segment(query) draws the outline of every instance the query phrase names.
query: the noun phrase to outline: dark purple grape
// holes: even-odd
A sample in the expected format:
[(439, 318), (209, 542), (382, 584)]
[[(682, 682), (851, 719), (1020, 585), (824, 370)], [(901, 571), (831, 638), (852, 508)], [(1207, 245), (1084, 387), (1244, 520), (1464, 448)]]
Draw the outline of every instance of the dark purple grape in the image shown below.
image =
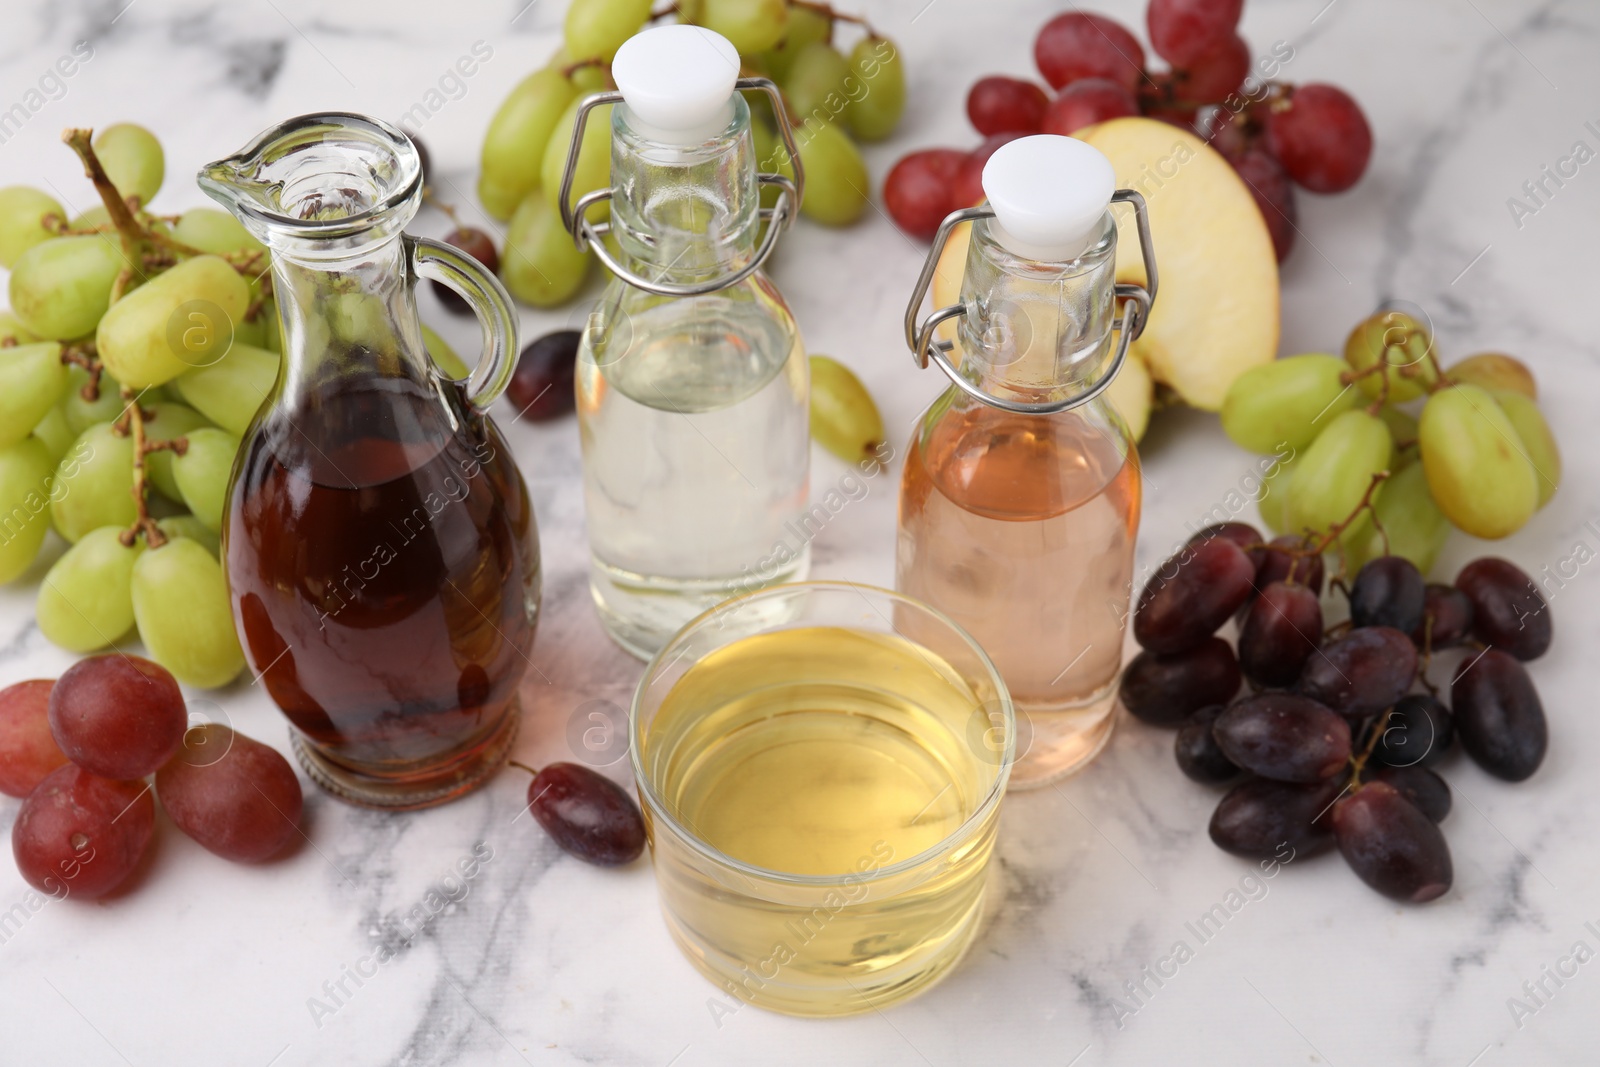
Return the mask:
[(1244, 523), (1230, 521), (1212, 524), (1196, 532), (1185, 544), (1192, 546), (1219, 537), (1232, 542), (1244, 551), (1253, 563), (1259, 568), (1266, 554), (1266, 540), (1254, 526)]
[(1377, 763), (1393, 767), (1431, 767), (1440, 762), (1454, 741), (1454, 726), (1451, 711), (1433, 697), (1426, 694), (1409, 694), (1393, 705), (1373, 752), (1373, 758)]
[(1253, 593), (1256, 568), (1242, 549), (1228, 539), (1218, 537), (1185, 547), (1167, 561), (1144, 588), (1134, 614), (1134, 636), (1141, 646), (1163, 656), (1195, 647), (1212, 635)]
[(1295, 554), (1306, 549), (1307, 539), (1294, 535), (1285, 535), (1274, 539), (1264, 552), (1256, 580), (1259, 589), (1275, 581), (1289, 581), (1306, 586), (1320, 596), (1325, 578), (1325, 564), (1321, 555)]
[(1451, 810), (1452, 798), (1449, 786), (1443, 778), (1431, 769), (1419, 767), (1378, 767), (1372, 772), (1371, 779), (1385, 782), (1392, 786), (1436, 824), (1442, 822)]
[(535, 819), (562, 849), (589, 863), (607, 867), (629, 863), (640, 855), (645, 845), (645, 832), (641, 812), (630, 795), (612, 780), (587, 767), (559, 761), (543, 767), (529, 784), (528, 805)]
[(1232, 763), (1259, 776), (1277, 781), (1310, 783), (1336, 776), (1346, 765), (1351, 755), (1351, 732), (1348, 723), (1333, 711), (1306, 697), (1287, 693), (1266, 693), (1235, 702), (1218, 717), (1211, 730), (1218, 746)]
[(1333, 843), (1330, 810), (1343, 787), (1342, 781), (1337, 778), (1310, 784), (1287, 783), (1255, 778), (1237, 785), (1221, 799), (1210, 822), (1209, 833), (1214, 843), (1229, 853), (1253, 858), (1272, 857), (1285, 845), (1293, 849), (1296, 859), (1325, 850)]
[(579, 330), (557, 330), (543, 336), (524, 347), (505, 395), (517, 409), (519, 417), (533, 422), (547, 421), (571, 412), (575, 407), (574, 379), (576, 358), (582, 337)]
[(1384, 626), (1392, 627), (1408, 634), (1414, 631), (1422, 623), (1425, 600), (1425, 582), (1418, 568), (1407, 559), (1397, 556), (1383, 556), (1371, 560), (1362, 567), (1352, 584), (1349, 598), (1352, 623), (1357, 627)]
[(1238, 778), (1242, 773), (1240, 768), (1227, 759), (1218, 746), (1212, 733), (1212, 724), (1224, 709), (1222, 704), (1214, 704), (1196, 711), (1176, 733), (1175, 748), (1176, 761), (1183, 773), (1193, 780), (1210, 785), (1228, 784)]
[(1434, 650), (1456, 647), (1464, 641), (1472, 629), (1474, 614), (1472, 602), (1458, 589), (1450, 585), (1431, 583), (1425, 587), (1423, 621), (1411, 632), (1412, 640), (1419, 648), (1430, 647)]
[(1470, 600), (1474, 608), (1473, 633), (1485, 643), (1508, 652), (1519, 660), (1528, 661), (1543, 656), (1552, 641), (1553, 622), (1547, 603), (1529, 576), (1514, 564), (1499, 558), (1485, 557), (1468, 564), (1457, 576), (1455, 584)]
[[(499, 257), (491, 236), (483, 231), (472, 227), (459, 227), (452, 230), (443, 238), (444, 242), (464, 252), (480, 262), (490, 273), (498, 273)], [(452, 289), (434, 280), (430, 285), (443, 306), (451, 313), (464, 316), (474, 315), (475, 311), (469, 303)]]
[(1521, 781), (1531, 776), (1543, 760), (1548, 744), (1548, 727), (1539, 696), (1524, 667), (1516, 658), (1498, 649), (1489, 649), (1461, 673), (1452, 685), (1451, 700), (1456, 732), (1465, 750), (1486, 772), (1510, 781)]
[(1342, 855), (1362, 880), (1385, 896), (1408, 902), (1426, 902), (1442, 895), (1450, 889), (1454, 874), (1448, 847), (1436, 824), (1388, 782), (1373, 780), (1336, 803), (1333, 813), (1334, 832)]
[(1356, 629), (1326, 644), (1309, 658), (1295, 690), (1329, 707), (1354, 723), (1391, 707), (1407, 692), (1416, 676), (1418, 653), (1407, 635), (1392, 628), (1379, 626)]
[(1143, 721), (1158, 726), (1177, 726), (1198, 709), (1207, 705), (1227, 703), (1237, 692), (1241, 681), (1239, 667), (1232, 648), (1222, 638), (1210, 637), (1193, 649), (1165, 656), (1142, 652), (1129, 663), (1122, 678), (1120, 696), (1128, 710)]
[(1275, 582), (1264, 588), (1249, 608), (1237, 643), (1241, 669), (1247, 678), (1265, 687), (1288, 687), (1299, 678), (1308, 657), (1315, 652), (1323, 637), (1323, 616), (1319, 599), (1307, 586)]

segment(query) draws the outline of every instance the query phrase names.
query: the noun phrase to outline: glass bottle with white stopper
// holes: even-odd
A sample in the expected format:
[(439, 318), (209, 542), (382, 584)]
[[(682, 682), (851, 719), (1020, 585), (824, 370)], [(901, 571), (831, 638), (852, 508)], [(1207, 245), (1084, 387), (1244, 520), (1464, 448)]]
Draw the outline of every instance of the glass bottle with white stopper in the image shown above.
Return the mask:
[[(740, 58), (728, 40), (699, 26), (675, 25), (647, 29), (621, 46), (611, 66), (619, 91), (592, 95), (580, 107), (558, 202), (569, 229), (614, 275), (590, 316), (578, 357), (577, 392), (594, 599), (606, 629), (623, 647), (640, 656), (651, 656), (683, 623), (732, 595), (807, 576), (810, 550), (790, 530), (807, 503), (809, 463), (809, 371), (799, 332), (783, 297), (759, 268), (798, 209), (803, 173), (779, 94), (768, 79), (738, 77)], [(569, 202), (583, 131), (593, 107), (612, 106), (611, 186)], [(739, 89), (759, 89), (770, 95), (795, 177), (758, 173), (749, 112)], [(767, 183), (780, 188), (775, 206), (762, 210), (759, 190)], [(609, 200), (610, 222), (595, 221), (593, 208)]]
[[(1081, 140), (1035, 135), (1002, 145), (983, 169), (986, 205), (954, 213), (942, 223), (906, 315), (907, 339), (921, 368), (933, 360), (954, 384), (923, 414), (908, 451), (901, 489), (897, 554), (897, 589), (948, 614), (977, 639), (994, 660), (1015, 700), (1019, 724), (1013, 787), (1039, 786), (1081, 767), (1101, 749), (1111, 733), (1141, 500), (1141, 474), (1136, 448), (1123, 421), (1103, 396), (1147, 318), (1158, 281), (1143, 200), (1135, 191), (1116, 190), (1113, 169), (1104, 156)], [(972, 230), (959, 304), (938, 310), (919, 326), (917, 319), (943, 247), (954, 227), (970, 223)], [(1129, 202), (1135, 211), (1149, 288), (1115, 283), (1117, 228), (1109, 205)], [(953, 340), (936, 339), (941, 323), (955, 319)]]

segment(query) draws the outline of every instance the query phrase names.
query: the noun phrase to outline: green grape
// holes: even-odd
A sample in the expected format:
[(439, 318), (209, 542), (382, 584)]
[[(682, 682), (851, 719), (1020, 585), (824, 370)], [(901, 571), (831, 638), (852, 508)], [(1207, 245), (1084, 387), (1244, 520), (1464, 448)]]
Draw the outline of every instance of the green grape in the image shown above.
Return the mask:
[(1374, 507), (1376, 521), (1358, 543), (1350, 562), (1355, 568), (1385, 553), (1402, 557), (1413, 563), (1424, 576), (1430, 571), (1452, 528), (1431, 497), (1422, 465), (1414, 463), (1395, 473), (1385, 482)]
[[(141, 408), (146, 412), (144, 430), (147, 441), (159, 442), (187, 436), (191, 432), (212, 425), (203, 415), (186, 405), (170, 401), (146, 403), (141, 399)], [(175, 454), (167, 449), (147, 453), (145, 463), (148, 478), (156, 490), (169, 500), (180, 503), (184, 500), (174, 469)]]
[(842, 364), (824, 355), (811, 355), (810, 360), (811, 380), (810, 427), (812, 436), (829, 451), (850, 463), (874, 458), (878, 447), (885, 442), (884, 427), (880, 413), (870, 394), (856, 375)]
[(91, 530), (104, 526), (129, 527), (138, 515), (133, 493), (133, 468), (134, 450), (131, 436), (121, 436), (107, 423), (98, 423), (81, 434), (56, 469), (51, 491), (50, 509), (53, 526), (67, 541), (75, 543)]
[(43, 635), (57, 646), (82, 655), (115, 644), (133, 628), (132, 577), (134, 566), (145, 545), (142, 539), (136, 538), (132, 547), (121, 544), (122, 527), (106, 526), (89, 531), (49, 569), (40, 587), (36, 607), (37, 622)]
[(797, 133), (800, 159), (804, 167), (806, 184), (801, 209), (805, 216), (826, 225), (842, 226), (856, 222), (867, 209), (870, 181), (866, 166), (858, 149), (837, 123), (807, 122)]
[(1432, 393), (1422, 411), (1419, 428), (1422, 463), (1433, 498), (1450, 521), (1465, 532), (1484, 539), (1500, 539), (1521, 528), (1539, 506), (1538, 474), (1523, 452), (1517, 430), (1489, 392), (1475, 385), (1456, 385)]
[(114, 228), (108, 211), (101, 203), (96, 205), (72, 218), (68, 224), (69, 228), (75, 230), (100, 229), (108, 231)]
[(12, 268), (24, 252), (50, 238), (52, 234), (44, 225), (43, 220), (50, 214), (65, 222), (66, 214), (58, 202), (43, 192), (26, 186), (11, 186), (0, 189), (0, 267)]
[(188, 210), (180, 216), (172, 232), (173, 239), (205, 253), (220, 254), (238, 251), (268, 252), (266, 246), (252, 235), (233, 214), (216, 209), (201, 207)]
[(564, 39), (566, 52), (576, 59), (598, 58), (610, 62), (623, 43), (642, 29), (650, 16), (650, 0), (579, 0), (569, 5), (564, 22)]
[(1259, 454), (1277, 454), (1286, 445), (1296, 453), (1308, 447), (1332, 419), (1362, 403), (1361, 393), (1340, 380), (1349, 367), (1341, 358), (1325, 354), (1305, 354), (1287, 357), (1250, 368), (1236, 378), (1228, 390), (1221, 411), (1221, 427), (1236, 444)]
[(1558, 445), (1536, 402), (1523, 393), (1507, 390), (1491, 390), (1491, 394), (1515, 430), (1523, 453), (1533, 467), (1537, 476), (1538, 496), (1537, 507), (1541, 508), (1552, 498), (1560, 484), (1563, 467)]
[(1288, 489), (1299, 461), (1297, 456), (1274, 464), (1264, 476), (1256, 493), (1259, 513), (1263, 523), (1276, 535), (1282, 535), (1291, 531), (1288, 502), (1289, 498)]
[(1521, 361), (1505, 353), (1485, 352), (1468, 357), (1453, 365), (1444, 372), (1447, 380), (1460, 384), (1474, 384), (1492, 392), (1507, 391), (1519, 393), (1532, 400), (1537, 400), (1537, 385), (1531, 370)]
[(28, 344), (37, 342), (41, 339), (27, 329), (15, 315), (7, 311), (0, 313), (0, 348)]
[(1314, 442), (1301, 454), (1287, 493), (1290, 533), (1310, 530), (1319, 534), (1346, 520), (1359, 504), (1376, 473), (1389, 469), (1392, 453), (1392, 440), (1384, 421), (1362, 410), (1348, 411), (1331, 420)]
[(774, 80), (781, 82), (786, 78), (800, 52), (813, 42), (830, 42), (834, 23), (829, 15), (806, 7), (790, 7), (785, 37), (774, 47), (760, 57), (762, 67), (769, 72)]
[(1363, 371), (1384, 361), (1388, 367), (1380, 374), (1370, 374), (1358, 380), (1361, 388), (1369, 398), (1377, 399), (1383, 392), (1383, 378), (1388, 380), (1388, 400), (1401, 403), (1416, 399), (1438, 382), (1436, 362), (1430, 355), (1434, 343), (1426, 327), (1410, 316), (1398, 311), (1380, 311), (1359, 323), (1348, 337), (1344, 352), (1345, 359), (1354, 370)]
[(693, 18), (686, 19), (724, 36), (742, 56), (753, 56), (771, 49), (783, 39), (788, 29), (790, 10), (785, 0), (699, 0), (693, 6)]
[(1420, 456), (1418, 441), (1419, 432), (1417, 419), (1404, 411), (1386, 404), (1378, 413), (1388, 427), (1395, 444), (1394, 470), (1397, 470), (1406, 465), (1416, 462)]
[(25, 251), (13, 266), (8, 288), (13, 312), (27, 329), (43, 339), (67, 340), (92, 334), (109, 306), (111, 290), (119, 273), (128, 264), (115, 240), (99, 235), (54, 237)]
[(32, 437), (44, 444), (50, 456), (53, 470), (72, 445), (77, 436), (70, 427), (62, 407), (58, 406), (51, 409), (32, 431)]
[(845, 57), (829, 44), (819, 41), (806, 46), (795, 56), (782, 86), (792, 122), (807, 118), (820, 122), (833, 122), (844, 112), (849, 101), (845, 93), (845, 82), (851, 71)]
[(554, 307), (571, 298), (583, 284), (591, 259), (587, 253), (578, 251), (554, 207), (547, 203), (541, 191), (534, 191), (519, 207), (510, 224), (501, 258), (500, 277), (515, 298), (536, 307)]
[(202, 688), (218, 688), (233, 680), (245, 664), (234, 628), (224, 575), (218, 560), (199, 542), (181, 537), (143, 552), (134, 565), (132, 585), (133, 608), (139, 634), (153, 658), (183, 683)]
[(60, 361), (61, 346), (53, 341), (0, 349), (0, 446), (12, 444), (27, 437), (39, 423), (62, 399), (68, 380), (65, 366)]
[(127, 404), (120, 396), (120, 384), (109, 375), (101, 374), (95, 400), (84, 399), (83, 391), (90, 381), (89, 372), (73, 364), (67, 368), (67, 388), (59, 405), (74, 439), (95, 424), (113, 422), (125, 409)]
[(11, 445), (0, 447), (0, 584), (8, 583), (27, 570), (37, 555), (49, 528), (52, 465), (45, 445), (39, 440), (29, 438)]
[(131, 123), (120, 123), (105, 128), (94, 138), (93, 147), (107, 175), (123, 198), (137, 197), (141, 205), (149, 204), (161, 187), (164, 176), (164, 154), (158, 139), (147, 129)]
[[(502, 221), (509, 219), (525, 197), (539, 185), (541, 164), (554, 131), (578, 92), (572, 81), (556, 68), (547, 68), (530, 74), (511, 91), (493, 116), (483, 142), (480, 160), (479, 198), (490, 215)], [(574, 3), (569, 12), (598, 5)]]
[[(574, 206), (583, 195), (610, 184), (611, 105), (602, 105), (591, 110), (587, 115), (583, 139), (568, 202)], [(544, 150), (540, 179), (545, 196), (551, 205), (556, 205), (580, 100), (574, 99), (562, 115)], [(603, 221), (609, 217), (609, 203), (601, 203), (589, 210), (590, 221)]]
[(164, 383), (193, 368), (206, 366), (222, 358), (233, 341), (233, 325), (241, 320), (249, 304), (249, 284), (226, 261), (215, 255), (200, 255), (178, 264), (118, 301), (100, 320), (96, 335), (99, 356), (106, 369), (122, 383), (136, 389)]
[(212, 365), (187, 372), (173, 381), (178, 393), (187, 403), (212, 422), (236, 436), (244, 437), (254, 417), (273, 390), (278, 377), (281, 358), (275, 353), (236, 343), (223, 359)]
[(856, 44), (849, 57), (850, 72), (862, 82), (865, 92), (852, 92), (852, 102), (847, 111), (847, 118), (852, 132), (860, 141), (875, 142), (887, 138), (896, 127), (904, 111), (906, 96), (905, 70), (897, 49), (887, 38), (866, 37)]
[(240, 439), (220, 429), (202, 428), (187, 434), (188, 448), (182, 456), (174, 457), (173, 468), (183, 499), (195, 517), (212, 530), (220, 531), (226, 508), (229, 479), (240, 444)]
[(460, 380), (470, 376), (471, 370), (451, 346), (430, 327), (421, 323), (421, 332), (427, 352), (442, 373), (452, 380)]
[(210, 529), (191, 513), (167, 517), (159, 520), (158, 525), (162, 532), (170, 539), (182, 537), (192, 540), (204, 546), (215, 559), (220, 557), (220, 539), (218, 533)]

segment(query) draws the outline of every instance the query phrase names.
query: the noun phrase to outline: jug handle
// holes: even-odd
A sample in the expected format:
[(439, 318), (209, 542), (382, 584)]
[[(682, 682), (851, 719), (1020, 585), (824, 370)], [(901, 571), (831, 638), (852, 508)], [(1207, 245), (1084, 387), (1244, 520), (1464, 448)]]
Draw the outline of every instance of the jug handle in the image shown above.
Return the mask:
[(512, 376), (520, 349), (518, 320), (509, 295), (501, 282), (476, 259), (449, 245), (432, 239), (404, 235), (403, 239), (412, 271), (419, 277), (439, 282), (458, 293), (478, 315), (483, 331), (483, 353), (464, 387), (465, 399), (477, 411), (482, 414), (504, 392)]

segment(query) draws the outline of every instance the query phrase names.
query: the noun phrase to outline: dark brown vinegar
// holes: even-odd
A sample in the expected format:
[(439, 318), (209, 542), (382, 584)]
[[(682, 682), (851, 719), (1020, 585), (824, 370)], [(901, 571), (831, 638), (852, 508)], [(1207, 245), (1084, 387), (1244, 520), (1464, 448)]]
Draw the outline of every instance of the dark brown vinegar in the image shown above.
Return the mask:
[(531, 503), (502, 436), (489, 421), (409, 380), (396, 379), (340, 381), (301, 395), (299, 406), (274, 412), (252, 437), (235, 473), (224, 542), (235, 615), (253, 669), (285, 714), (321, 757), (368, 778), (403, 780), (416, 769), (432, 775), (472, 760), (514, 713), (517, 686), (528, 666), (538, 606), (538, 548)]

